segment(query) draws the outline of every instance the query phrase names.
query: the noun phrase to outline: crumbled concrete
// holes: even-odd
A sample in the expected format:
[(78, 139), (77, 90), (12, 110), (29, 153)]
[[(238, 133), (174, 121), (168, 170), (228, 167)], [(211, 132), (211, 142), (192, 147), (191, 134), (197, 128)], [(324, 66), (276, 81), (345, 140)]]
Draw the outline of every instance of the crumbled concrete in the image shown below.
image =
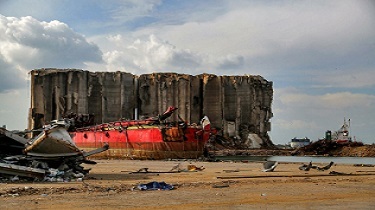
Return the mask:
[(209, 74), (194, 75), (171, 73), (160, 73), (144, 74), (139, 76), (124, 72), (91, 72), (74, 69), (39, 69), (31, 71), (31, 103), (29, 121), (29, 129), (36, 129), (49, 122), (71, 113), (82, 114), (94, 114), (96, 124), (125, 119), (131, 119), (154, 116), (166, 110), (168, 106), (174, 106), (178, 108), (178, 114), (167, 120), (175, 121), (180, 117), (189, 123), (197, 123), (205, 115), (210, 118), (211, 125), (221, 130), (221, 135), (234, 139), (240, 139), (244, 148), (268, 148), (273, 146), (267, 132), (271, 130), (270, 120), (272, 116), (273, 84), (260, 76), (220, 76)]

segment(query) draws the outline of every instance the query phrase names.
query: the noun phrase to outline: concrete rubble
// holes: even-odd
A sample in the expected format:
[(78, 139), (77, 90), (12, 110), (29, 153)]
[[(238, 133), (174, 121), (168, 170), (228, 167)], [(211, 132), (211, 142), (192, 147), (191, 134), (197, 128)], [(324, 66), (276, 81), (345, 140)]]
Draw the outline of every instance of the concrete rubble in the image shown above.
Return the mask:
[(47, 181), (54, 182), (81, 181), (90, 169), (85, 169), (81, 165), (82, 163), (91, 164), (96, 164), (95, 162), (87, 159), (88, 156), (102, 152), (108, 149), (107, 145), (101, 148), (88, 152), (83, 151), (76, 147), (66, 130), (69, 126), (68, 122), (62, 121), (56, 121), (51, 124), (33, 132), (37, 132), (40, 134), (31, 139), (27, 139), (13, 132), (9, 131), (4, 128), (0, 128), (0, 182), (29, 181)]
[(168, 106), (172, 105), (178, 108), (178, 114), (167, 120), (174, 121), (179, 117), (189, 123), (198, 123), (204, 115), (208, 116), (212, 126), (220, 130), (220, 134), (232, 144), (240, 145), (241, 148), (272, 148), (273, 144), (267, 133), (271, 130), (270, 121), (272, 116), (273, 84), (260, 76), (220, 76), (209, 74), (194, 75), (171, 73), (160, 73), (144, 74), (139, 76), (123, 72), (92, 72), (75, 69), (38, 69), (30, 71), (31, 79), (31, 103), (29, 119), (29, 129), (37, 129), (42, 127), (45, 123), (68, 115), (79, 116), (92, 116), (92, 123), (97, 124), (126, 119), (139, 119), (154, 116), (166, 110)]

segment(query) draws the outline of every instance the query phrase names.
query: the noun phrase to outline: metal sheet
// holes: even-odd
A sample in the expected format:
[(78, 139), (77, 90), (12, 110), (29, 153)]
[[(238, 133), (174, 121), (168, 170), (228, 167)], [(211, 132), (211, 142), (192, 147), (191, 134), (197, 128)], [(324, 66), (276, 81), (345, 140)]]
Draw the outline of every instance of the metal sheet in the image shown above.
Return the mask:
[(0, 173), (4, 174), (21, 176), (24, 177), (39, 178), (43, 178), (45, 174), (45, 170), (41, 169), (32, 168), (28, 167), (11, 164), (0, 163)]

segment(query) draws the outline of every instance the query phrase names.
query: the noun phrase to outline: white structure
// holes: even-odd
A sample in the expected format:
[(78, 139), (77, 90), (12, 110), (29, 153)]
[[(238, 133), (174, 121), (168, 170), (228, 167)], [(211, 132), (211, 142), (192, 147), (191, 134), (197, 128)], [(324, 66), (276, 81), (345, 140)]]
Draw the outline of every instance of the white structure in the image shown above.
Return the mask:
[(300, 139), (299, 139), (295, 137), (296, 138), (291, 139), (290, 146), (293, 148), (298, 148), (306, 146), (310, 144), (311, 143), (310, 139), (307, 138), (307, 137)]

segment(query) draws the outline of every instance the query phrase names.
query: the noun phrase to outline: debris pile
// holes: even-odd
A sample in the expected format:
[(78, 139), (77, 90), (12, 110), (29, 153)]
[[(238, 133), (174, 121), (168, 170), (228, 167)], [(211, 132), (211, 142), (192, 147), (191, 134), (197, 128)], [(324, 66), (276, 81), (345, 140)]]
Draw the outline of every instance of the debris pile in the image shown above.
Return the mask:
[(81, 165), (82, 163), (91, 164), (96, 164), (96, 162), (87, 159), (88, 156), (108, 150), (108, 145), (89, 152), (82, 151), (73, 142), (67, 130), (70, 125), (67, 121), (54, 121), (53, 123), (44, 127), (43, 129), (39, 130), (40, 134), (32, 139), (27, 139), (3, 128), (0, 129), (0, 182), (17, 181), (47, 181), (54, 182), (81, 181), (90, 169), (85, 169)]
[(189, 172), (197, 172), (202, 171), (206, 168), (203, 166), (197, 167), (196, 165), (190, 164), (187, 165), (186, 169), (181, 168), (181, 164), (180, 163), (175, 166), (173, 166), (170, 170), (166, 171), (150, 171), (149, 168), (140, 168), (139, 170), (132, 172), (134, 171), (121, 171), (124, 172), (129, 172), (129, 174), (142, 173), (154, 173), (158, 174), (163, 173), (172, 173)]
[(77, 128), (81, 128), (94, 125), (95, 123), (95, 118), (94, 114), (77, 114), (72, 112), (64, 116), (63, 114), (63, 118), (65, 119), (69, 119), (70, 125), (68, 129), (68, 131), (73, 131), (77, 129)]
[(302, 147), (292, 152), (291, 155), (318, 155), (339, 156), (353, 156), (348, 154), (346, 155), (342, 155), (341, 152), (347, 149), (344, 148), (353, 148), (360, 147), (364, 146), (362, 142), (349, 142), (346, 144), (341, 144), (335, 141), (324, 139), (322, 139), (304, 147)]

